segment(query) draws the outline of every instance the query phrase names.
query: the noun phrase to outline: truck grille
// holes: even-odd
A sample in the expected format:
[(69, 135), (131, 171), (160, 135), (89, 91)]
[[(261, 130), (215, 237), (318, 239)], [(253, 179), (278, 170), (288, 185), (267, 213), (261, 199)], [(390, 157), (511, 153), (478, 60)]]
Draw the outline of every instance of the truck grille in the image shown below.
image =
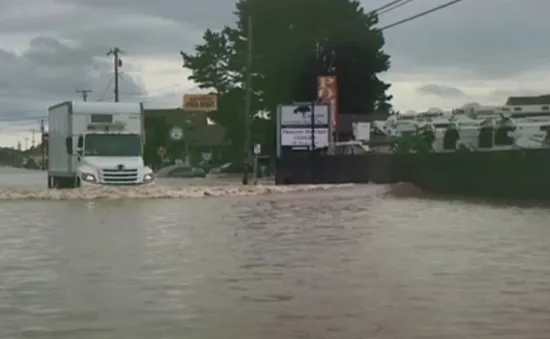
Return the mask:
[(125, 169), (121, 170), (115, 169), (102, 169), (102, 180), (105, 184), (120, 185), (129, 185), (136, 184), (138, 177), (138, 169)]

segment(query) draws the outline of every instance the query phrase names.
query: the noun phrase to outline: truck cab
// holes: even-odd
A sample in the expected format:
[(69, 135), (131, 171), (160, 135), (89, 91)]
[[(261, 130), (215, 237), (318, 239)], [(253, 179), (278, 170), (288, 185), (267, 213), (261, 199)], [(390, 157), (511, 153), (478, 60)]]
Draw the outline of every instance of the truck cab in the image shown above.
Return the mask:
[(66, 102), (50, 108), (49, 117), (50, 141), (48, 152), (49, 161), (48, 188), (70, 188), (93, 185), (138, 185), (152, 183), (155, 179), (152, 169), (144, 165), (143, 156), (144, 135), (142, 119), (141, 105), (122, 103), (76, 103)]
[[(110, 130), (102, 130), (83, 133), (76, 138), (77, 143), (75, 148), (76, 166), (76, 176), (80, 185), (94, 184), (113, 185), (135, 185), (151, 183), (155, 179), (151, 169), (144, 165), (142, 154), (142, 144), (140, 135), (133, 133), (117, 132)], [(67, 138), (67, 150), (71, 151), (73, 148), (71, 144), (75, 138)]]

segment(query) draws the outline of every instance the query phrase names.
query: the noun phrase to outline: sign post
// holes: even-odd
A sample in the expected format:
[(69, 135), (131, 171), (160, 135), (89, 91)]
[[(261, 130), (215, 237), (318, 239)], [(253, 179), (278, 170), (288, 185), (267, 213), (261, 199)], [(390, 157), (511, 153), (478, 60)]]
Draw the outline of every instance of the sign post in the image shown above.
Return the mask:
[(261, 144), (255, 144), (254, 147), (253, 151), (254, 155), (253, 172), (253, 184), (256, 185), (257, 185), (258, 181), (257, 178), (258, 180), (257, 172), (258, 174), (258, 158), (261, 153)]

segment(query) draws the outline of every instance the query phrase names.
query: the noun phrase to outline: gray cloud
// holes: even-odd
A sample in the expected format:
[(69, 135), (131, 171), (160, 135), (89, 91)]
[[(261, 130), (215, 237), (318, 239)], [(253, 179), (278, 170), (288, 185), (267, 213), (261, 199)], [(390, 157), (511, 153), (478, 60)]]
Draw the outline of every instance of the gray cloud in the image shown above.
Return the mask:
[[(111, 70), (111, 62), (106, 58), (104, 53), (98, 53), (86, 48), (71, 47), (54, 38), (45, 36), (38, 36), (31, 41), (29, 49), (19, 54), (4, 50), (0, 50), (0, 102), (1, 106), (0, 115), (5, 118), (22, 118), (45, 115), (47, 105), (53, 103), (77, 97), (75, 89), (92, 89), (94, 93), (91, 98), (99, 98), (103, 95), (103, 99), (112, 98), (110, 93), (103, 94), (106, 87), (112, 79)], [(143, 86), (140, 80), (125, 75), (121, 84), (121, 91), (126, 91), (131, 95), (139, 95), (143, 90)]]
[[(448, 72), (451, 68), (459, 71), (458, 76), (478, 79), (494, 79), (510, 77), (523, 72), (550, 66), (546, 56), (550, 54), (550, 46), (546, 41), (546, 32), (550, 27), (545, 16), (550, 10), (550, 1), (530, 1), (527, 7), (523, 1), (511, 0), (484, 0), (482, 1), (466, 1), (386, 31), (387, 50), (392, 56), (394, 72)], [(226, 0), (211, 0), (200, 2), (189, 0), (161, 0), (153, 2), (142, 0), (95, 0), (92, 6), (89, 0), (57, 0), (61, 3), (88, 5), (90, 10), (99, 8), (117, 13), (145, 15), (196, 26), (200, 31), (208, 27), (215, 29), (234, 22), (234, 1)], [(388, 24), (442, 4), (440, 0), (413, 1), (413, 2), (381, 16), (381, 26)], [(366, 10), (373, 9), (385, 4), (387, 0), (362, 0), (363, 6)], [(144, 39), (144, 35), (136, 34), (137, 40)], [(187, 45), (184, 41), (180, 43), (184, 49)], [(184, 34), (179, 33), (181, 41)], [(456, 71), (451, 76), (457, 76)]]
[[(28, 49), (10, 46), (0, 51), (0, 115), (16, 116), (21, 111), (29, 112), (44, 109), (48, 102), (77, 98), (74, 89), (87, 87), (94, 90), (94, 99), (102, 95), (111, 78), (111, 65), (105, 54), (109, 48), (117, 46), (124, 50), (128, 58), (136, 57), (179, 60), (179, 49), (189, 50), (198, 42), (205, 28), (219, 28), (234, 21), (234, 0), (209, 0), (201, 2), (186, 0), (158, 0), (153, 2), (142, 0), (27, 0), (23, 1), (3, 0), (0, 15), (0, 42), (7, 41), (14, 46), (20, 39), (34, 37)], [(550, 11), (550, 2), (531, 0), (528, 7), (522, 0), (484, 0), (480, 1), (464, 1), (449, 8), (386, 31), (387, 50), (392, 57), (392, 72), (396, 74), (420, 72), (437, 75), (438, 82), (447, 83), (455, 77), (472, 80), (510, 79), (519, 73), (547, 68), (549, 64), (550, 46), (546, 40), (546, 32), (550, 25), (544, 15)], [(440, 4), (441, 0), (415, 1), (380, 17), (382, 26)], [(448, 87), (432, 84), (417, 90), (444, 98), (453, 98), (466, 95)], [(126, 75), (121, 83), (122, 91), (128, 93), (127, 98), (144, 90), (139, 78)], [(385, 4), (387, 0), (361, 0), (366, 10)], [(108, 90), (105, 99), (110, 99), (112, 92)], [(128, 71), (131, 65), (127, 63), (124, 70)], [(503, 93), (495, 93), (494, 97), (501, 97)]]
[[(200, 38), (202, 32), (183, 22), (170, 19), (170, 16), (156, 16), (135, 10), (135, 1), (125, 9), (121, 7), (103, 6), (99, 1), (97, 6), (79, 5), (78, 1), (48, 0), (27, 0), (23, 3), (12, 0), (3, 0), (0, 15), (0, 42), (8, 48), (0, 49), (0, 120), (23, 120), (45, 115), (48, 105), (60, 101), (80, 98), (75, 89), (92, 89), (90, 100), (113, 100), (112, 60), (105, 55), (111, 47), (119, 46), (125, 53), (122, 57), (124, 61), (120, 83), (122, 100), (138, 100), (148, 96), (139, 75), (140, 68), (132, 64), (132, 58), (169, 59), (180, 61), (179, 49), (190, 49)], [(23, 42), (30, 40), (28, 47)]]
[(227, 0), (208, 0), (204, 1), (186, 0), (159, 0), (155, 1), (139, 0), (94, 0), (92, 5), (90, 0), (58, 0), (59, 3), (71, 4), (76, 4), (125, 13), (145, 15), (184, 23), (195, 26), (202, 31), (207, 28), (218, 29), (233, 21), (233, 13), (235, 9), (235, 1)]
[[(452, 75), (472, 79), (496, 79), (512, 77), (520, 73), (550, 67), (550, 46), (547, 42), (547, 34), (550, 24), (546, 18), (546, 13), (550, 12), (550, 1), (529, 1), (527, 6), (525, 1), (505, 0), (484, 0), (482, 1), (466, 1), (386, 31), (387, 47), (393, 58), (394, 71), (404, 72), (417, 71), (424, 71), (428, 73), (445, 72), (452, 68), (458, 71)], [(380, 18), (385, 24), (443, 3), (438, 0), (425, 0), (411, 3)]]
[(426, 95), (431, 95), (446, 99), (453, 99), (457, 98), (466, 97), (467, 95), (465, 92), (458, 88), (449, 86), (434, 84), (427, 84), (418, 88), (417, 90), (419, 94)]

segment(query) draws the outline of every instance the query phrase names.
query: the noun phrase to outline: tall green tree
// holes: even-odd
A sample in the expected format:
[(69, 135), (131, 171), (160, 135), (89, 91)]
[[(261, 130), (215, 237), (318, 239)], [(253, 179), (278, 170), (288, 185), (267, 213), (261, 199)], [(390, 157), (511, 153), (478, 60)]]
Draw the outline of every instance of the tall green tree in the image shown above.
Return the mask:
[(207, 29), (203, 35), (203, 44), (196, 46), (194, 55), (182, 52), (184, 66), (193, 71), (188, 79), (197, 83), (199, 87), (208, 90), (214, 90), (218, 95), (218, 111), (212, 113), (209, 117), (217, 123), (225, 127), (227, 131), (227, 136), (233, 147), (233, 153), (237, 159), (242, 153), (244, 140), (242, 130), (244, 119), (244, 107), (243, 103), (244, 91), (242, 87), (243, 79), (243, 71), (237, 71), (234, 42), (234, 30), (227, 28), (217, 33)]
[[(245, 41), (248, 23), (248, 17), (252, 17), (253, 27), (254, 72), (261, 75), (260, 87), (264, 92), (264, 101), (269, 109), (281, 103), (316, 99), (317, 75), (337, 75), (339, 84), (340, 113), (370, 113), (378, 110), (389, 111), (391, 107), (388, 102), (391, 98), (386, 93), (390, 86), (379, 79), (377, 75), (389, 69), (389, 56), (382, 51), (385, 42), (381, 31), (375, 28), (378, 22), (377, 14), (370, 12), (364, 12), (358, 1), (344, 0), (279, 0), (275, 1), (255, 0), (242, 0), (237, 3), (237, 30), (240, 34), (240, 42)], [(244, 46), (239, 46), (242, 55)]]
[[(383, 52), (384, 40), (381, 31), (375, 28), (378, 21), (376, 14), (364, 12), (357, 0), (238, 0), (236, 7), (236, 24), (232, 27), (227, 27), (220, 32), (207, 31), (204, 36), (204, 42), (195, 49), (194, 54), (184, 54), (185, 65), (193, 72), (190, 78), (204, 88), (216, 88), (224, 105), (224, 97), (232, 93), (232, 99), (226, 102), (232, 107), (222, 107), (217, 120), (237, 135), (243, 125), (244, 97), (239, 97), (239, 93), (243, 93), (243, 82), (246, 66), (249, 17), (252, 23), (253, 57), (251, 70), (253, 81), (253, 113), (262, 110), (273, 112), (278, 104), (296, 101), (315, 101), (317, 94), (317, 75), (334, 75), (338, 76), (339, 108), (340, 113), (367, 113), (391, 110), (390, 97), (386, 93), (389, 86), (377, 77), (390, 67), (389, 56)], [(261, 124), (267, 130), (259, 135), (274, 136), (274, 122)], [(275, 141), (271, 138), (262, 142)]]

